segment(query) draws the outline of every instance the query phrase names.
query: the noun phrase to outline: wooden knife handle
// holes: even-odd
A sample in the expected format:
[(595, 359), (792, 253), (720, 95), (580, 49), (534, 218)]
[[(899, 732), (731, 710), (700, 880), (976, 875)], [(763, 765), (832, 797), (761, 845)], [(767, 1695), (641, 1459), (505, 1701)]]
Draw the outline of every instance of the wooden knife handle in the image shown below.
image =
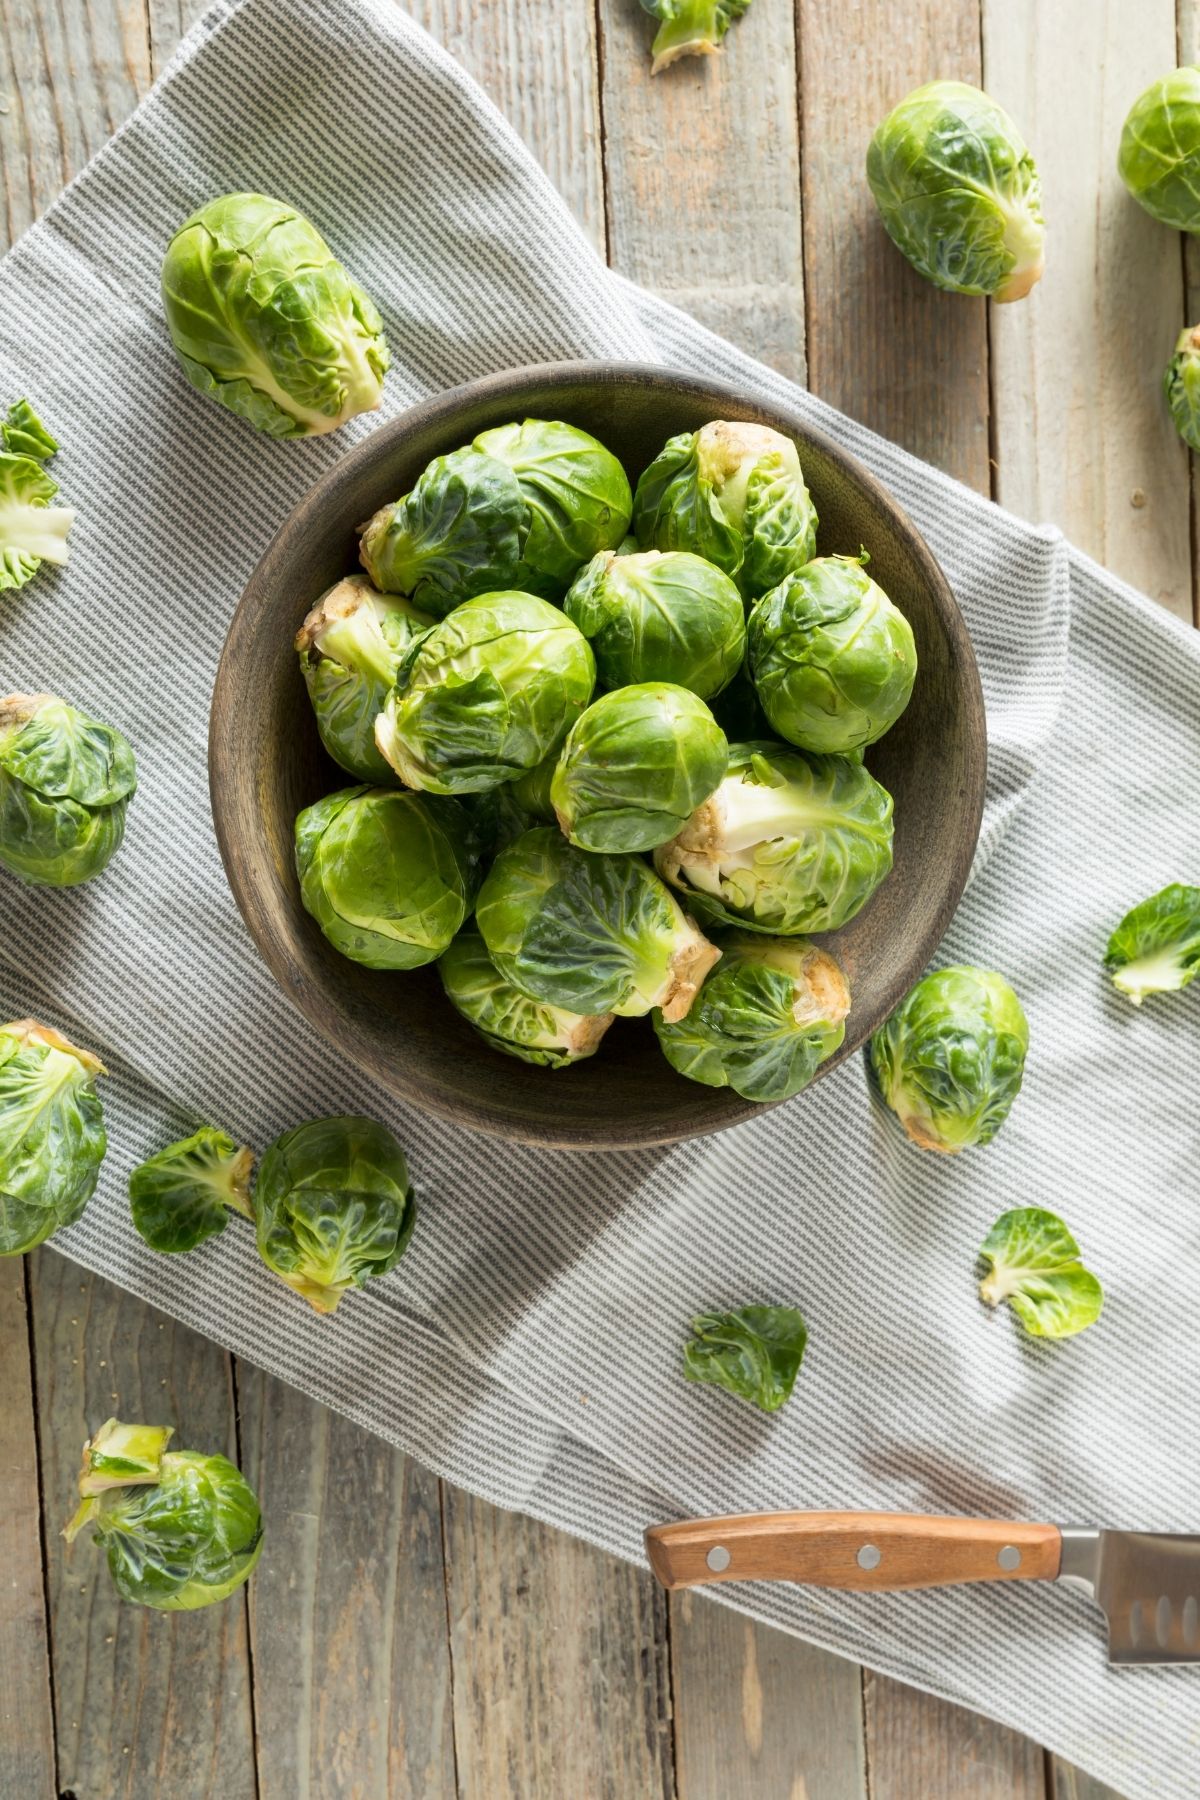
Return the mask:
[(662, 1586), (671, 1589), (722, 1581), (787, 1580), (807, 1585), (868, 1591), (928, 1588), (960, 1583), (1057, 1578), (1061, 1557), (1061, 1533), (1055, 1525), (885, 1513), (793, 1512), (745, 1515), (660, 1525), (647, 1530), (645, 1542), (651, 1566)]

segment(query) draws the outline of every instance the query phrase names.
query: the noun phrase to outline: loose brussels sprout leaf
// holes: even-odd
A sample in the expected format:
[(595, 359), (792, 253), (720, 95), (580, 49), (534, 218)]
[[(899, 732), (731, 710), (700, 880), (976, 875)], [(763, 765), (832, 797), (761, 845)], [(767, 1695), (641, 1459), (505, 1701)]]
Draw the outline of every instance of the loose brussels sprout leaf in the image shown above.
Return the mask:
[(1164, 390), (1172, 418), (1179, 433), (1190, 449), (1200, 452), (1200, 326), (1185, 328), (1176, 343), (1175, 351), (1164, 373)]
[(558, 1069), (593, 1055), (612, 1021), (612, 1014), (585, 1015), (534, 1000), (521, 992), (499, 973), (479, 933), (470, 927), (461, 931), (439, 961), (439, 969), (446, 995), (457, 1010), (492, 1048), (526, 1062)]
[(112, 1442), (143, 1440), (164, 1445), (172, 1434), (170, 1428), (129, 1426), (110, 1420), (85, 1451), (85, 1467), (80, 1486), (86, 1498), (62, 1534), (70, 1543), (86, 1524), (94, 1528), (94, 1540), (104, 1548), (110, 1575), (121, 1599), (161, 1611), (191, 1611), (224, 1600), (247, 1580), (261, 1553), (263, 1530), (258, 1500), (243, 1476), (225, 1457), (188, 1451), (159, 1451), (156, 1469), (98, 1491), (86, 1486), (89, 1455), (105, 1436)]
[(193, 386), (271, 437), (292, 438), (334, 431), (359, 413), (378, 409), (389, 358), (378, 310), (336, 259), (316, 229), (291, 206), (259, 194), (238, 193), (211, 200), (183, 223), (172, 236), (162, 266), (162, 299), (169, 333), (183, 370)]
[(774, 731), (788, 741), (812, 752), (845, 754), (873, 744), (897, 721), (909, 702), (918, 664), (913, 635), (907, 620), (856, 558), (828, 557), (815, 559), (755, 602), (748, 623), (749, 661), (758, 696)]
[(567, 736), (552, 782), (551, 796), (559, 826), (574, 845), (597, 852), (646, 851), (664, 842), (678, 831), (696, 807), (722, 780), (728, 761), (728, 742), (703, 701), (685, 688), (665, 683), (649, 683), (626, 687), (601, 696), (586, 709)]
[(43, 561), (64, 566), (68, 560), (67, 537), (75, 516), (72, 508), (52, 507), (48, 503), (58, 491), (58, 486), (33, 456), (0, 453), (0, 592), (22, 587), (37, 571)]
[(264, 1262), (319, 1313), (333, 1313), (345, 1292), (391, 1270), (407, 1247), (415, 1223), (416, 1207), (403, 1150), (384, 1126), (364, 1117), (333, 1117), (309, 1122), (281, 1135), (263, 1155), (254, 1193), (258, 1248)]
[(13, 694), (0, 699), (0, 864), (30, 884), (60, 887), (78, 885), (101, 873), (122, 842), (128, 801), (137, 787), (133, 751), (123, 735), (53, 696)]
[(1200, 969), (1200, 888), (1173, 883), (1129, 911), (1111, 934), (1104, 961), (1116, 987), (1137, 1006), (1151, 993), (1177, 991), (1189, 985)]
[(602, 552), (579, 574), (563, 601), (563, 609), (593, 646), (600, 683), (610, 689), (651, 681), (671, 681), (707, 700), (728, 686), (743, 662), (746, 637), (744, 606), (735, 582), (718, 567), (688, 552), (630, 554)]
[(1008, 1301), (1028, 1335), (1047, 1338), (1067, 1338), (1085, 1329), (1101, 1315), (1104, 1294), (1099, 1280), (1082, 1265), (1078, 1246), (1060, 1218), (1038, 1207), (1007, 1211), (995, 1222), (979, 1253), (991, 1270), (980, 1286), (980, 1296), (990, 1307)]
[(710, 1087), (729, 1087), (745, 1099), (763, 1102), (785, 1100), (807, 1087), (820, 1066), (842, 1045), (851, 997), (843, 974), (833, 957), (803, 940), (780, 940), (736, 934), (721, 940), (721, 963), (709, 974), (685, 1020), (668, 1024), (656, 1013), (653, 1025), (666, 1058), (680, 1074)]
[(413, 640), (435, 622), (402, 597), (379, 595), (364, 576), (352, 575), (331, 586), (308, 614), (294, 642), (323, 745), (339, 766), (359, 779), (378, 785), (394, 785), (395, 776), (376, 746), (374, 727), (394, 684), (401, 661)]
[(558, 600), (583, 564), (601, 551), (616, 548), (629, 527), (632, 501), (628, 480), (619, 462), (599, 441), (582, 430), (561, 422), (528, 419), (485, 431), (474, 440), (472, 448), (507, 465), (515, 476), (528, 509), (528, 533), (524, 541), (521, 568), (510, 578), (492, 584), (530, 590)]
[(160, 1479), (162, 1456), (174, 1431), (169, 1427), (123, 1424), (112, 1417), (84, 1444), (83, 1461), (78, 1484), (81, 1497), (88, 1498), (114, 1487), (154, 1483)]
[(53, 1030), (28, 1019), (0, 1026), (0, 1255), (13, 1255), (28, 1251), (80, 1217), (95, 1188), (107, 1143), (101, 1103), (95, 1091), (94, 1078), (105, 1071), (95, 1056), (72, 1045)]
[(477, 882), (477, 842), (466, 812), (454, 801), (419, 794), (358, 787), (331, 794), (298, 814), (295, 827), (296, 861), (303, 904), (335, 948), (350, 959), (376, 969), (412, 969), (437, 960), (469, 914)]
[(876, 128), (867, 155), (867, 178), (889, 237), (921, 275), (943, 290), (972, 295), (989, 295), (999, 302), (1017, 301), (1027, 295), (1043, 273), (1044, 228), (1040, 180), (1034, 161), (1011, 117), (982, 91), (958, 81), (935, 81), (911, 92)]
[(446, 795), (484, 791), (529, 772), (557, 749), (590, 698), (594, 682), (594, 660), (587, 642), (560, 609), (529, 593), (503, 592), (481, 596), (462, 604), (410, 648), (398, 674), (396, 687), (376, 725), (376, 745), (406, 786)]
[(949, 1153), (990, 1142), (1005, 1120), (1021, 1086), (1028, 1043), (1028, 1024), (1016, 994), (999, 975), (971, 966), (954, 966), (925, 975), (871, 1039), (870, 1061), (886, 1103), (897, 1114), (909, 1138), (921, 1148)]
[(658, 872), (685, 895), (698, 920), (711, 926), (740, 925), (770, 934), (791, 935), (836, 930), (855, 916), (890, 871), (892, 860), (892, 799), (858, 761), (839, 757), (818, 757), (763, 740), (731, 746), (728, 773), (714, 794), (702, 802), (676, 837), (653, 853)]
[(500, 974), (521, 992), (548, 1005), (590, 1015), (642, 1016), (658, 1005), (668, 1020), (684, 1017), (706, 973), (719, 956), (644, 862), (631, 855), (598, 856), (573, 847), (552, 827), (536, 827), (501, 852), (481, 888), (476, 910), (478, 927)]
[(188, 1251), (224, 1229), (230, 1208), (251, 1219), (250, 1180), (254, 1160), (251, 1149), (237, 1147), (230, 1137), (218, 1130), (205, 1126), (188, 1138), (168, 1146), (137, 1167), (129, 1177), (129, 1191), (133, 1224), (146, 1243), (154, 1250), (171, 1253)]
[(0, 425), (0, 449), (15, 456), (31, 458), (39, 462), (49, 461), (57, 452), (59, 446), (26, 399), (21, 399), (9, 408), (6, 418)]
[(518, 586), (522, 549), (529, 533), (530, 512), (515, 474), (505, 463), (468, 447), (435, 459), (426, 468), (409, 494), (375, 514), (363, 530), (359, 557), (374, 583), (382, 590), (409, 596), (417, 606), (440, 619), (468, 597)]
[(1131, 194), (1157, 221), (1187, 232), (1200, 231), (1200, 67), (1184, 65), (1149, 86), (1134, 103), (1123, 125), (1118, 157), (1118, 172)]
[(652, 74), (656, 74), (680, 58), (690, 55), (710, 55), (716, 53), (730, 25), (748, 9), (751, 0), (640, 0), (644, 10), (661, 23), (652, 46)]
[(695, 432), (674, 436), (640, 477), (634, 498), (633, 525), (641, 550), (694, 552), (735, 578), (743, 594), (752, 599), (774, 586), (811, 559), (815, 551), (817, 516), (805, 483), (795, 443), (769, 427), (739, 422), (714, 421)]
[(692, 1320), (693, 1338), (684, 1345), (684, 1373), (686, 1380), (720, 1387), (768, 1413), (778, 1411), (790, 1397), (805, 1351), (808, 1332), (799, 1310), (788, 1306), (748, 1305), (729, 1312), (700, 1315)]

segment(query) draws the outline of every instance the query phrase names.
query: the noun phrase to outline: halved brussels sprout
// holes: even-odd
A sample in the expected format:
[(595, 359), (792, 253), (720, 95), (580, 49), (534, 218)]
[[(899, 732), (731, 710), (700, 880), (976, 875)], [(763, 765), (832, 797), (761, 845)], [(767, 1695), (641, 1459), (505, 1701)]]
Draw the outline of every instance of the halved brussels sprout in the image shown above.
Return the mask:
[(1183, 65), (1151, 84), (1135, 101), (1123, 125), (1118, 156), (1118, 172), (1131, 194), (1154, 218), (1167, 225), (1188, 232), (1200, 231), (1200, 67)]
[(78, 1219), (94, 1191), (107, 1144), (102, 1107), (94, 1085), (95, 1075), (105, 1073), (98, 1057), (71, 1044), (53, 1029), (27, 1019), (0, 1026), (0, 1256), (26, 1252)]
[(160, 1611), (191, 1611), (224, 1600), (247, 1580), (262, 1553), (263, 1529), (258, 1499), (240, 1472), (222, 1455), (165, 1449), (173, 1428), (124, 1425), (111, 1418), (85, 1446), (79, 1485), (82, 1502), (63, 1533), (69, 1544), (86, 1525), (94, 1528), (94, 1540), (104, 1548), (111, 1578), (122, 1599)]
[(396, 778), (375, 743), (374, 727), (392, 689), (401, 662), (412, 641), (435, 622), (401, 597), (380, 595), (365, 576), (352, 575), (331, 586), (308, 613), (294, 642), (324, 748), (342, 769), (361, 780), (389, 786)]
[(1103, 964), (1111, 972), (1114, 985), (1138, 1006), (1148, 994), (1176, 991), (1187, 987), (1200, 971), (1200, 887), (1172, 884), (1128, 911), (1111, 935)]
[(368, 1117), (340, 1116), (311, 1121), (284, 1133), (264, 1153), (255, 1186), (254, 1201), (258, 1247), (265, 1264), (321, 1314), (333, 1313), (345, 1292), (391, 1270), (406, 1249), (415, 1224), (416, 1206), (403, 1150), (389, 1131)]
[(1040, 179), (1033, 159), (1011, 117), (986, 94), (962, 81), (934, 81), (909, 93), (878, 126), (869, 146), (866, 167), (868, 181), (890, 238), (919, 273), (940, 289), (1008, 302), (1024, 298), (1040, 278), (1044, 267), (1044, 234)]
[(0, 700), (0, 863), (29, 884), (62, 887), (79, 885), (104, 870), (123, 840), (127, 803), (137, 787), (134, 753), (122, 733), (48, 694), (12, 694)]
[(672, 681), (707, 700), (724, 689), (742, 665), (746, 639), (744, 604), (736, 584), (723, 570), (691, 553), (650, 551), (630, 555), (623, 550), (598, 554), (577, 577), (563, 601), (563, 609), (593, 646), (600, 684), (611, 689), (649, 681)]
[(296, 860), (303, 904), (336, 949), (352, 960), (377, 969), (413, 969), (437, 959), (469, 915), (477, 881), (477, 842), (468, 816), (456, 802), (439, 797), (356, 786), (325, 797), (299, 813), (295, 824)]
[(733, 934), (721, 940), (721, 961), (705, 981), (685, 1020), (667, 1024), (657, 1013), (653, 1025), (666, 1058), (680, 1074), (710, 1087), (729, 1087), (744, 1098), (762, 1102), (783, 1100), (800, 1092), (843, 1041), (851, 997), (842, 970), (833, 958), (809, 942)]
[(376, 513), (363, 529), (359, 558), (378, 589), (409, 596), (417, 606), (440, 619), (465, 600), (479, 594), (517, 587), (522, 550), (529, 532), (530, 513), (516, 476), (503, 462), (469, 447), (432, 460), (407, 495)]
[(538, 1001), (522, 993), (499, 973), (478, 931), (469, 927), (460, 932), (438, 962), (446, 997), (492, 1048), (527, 1062), (558, 1069), (593, 1055), (612, 1021), (612, 1014), (585, 1015)]
[(566, 739), (552, 781), (551, 796), (559, 826), (574, 845), (597, 852), (646, 851), (672, 838), (699, 803), (716, 788), (726, 771), (728, 742), (703, 701), (686, 688), (665, 683), (648, 683), (622, 688), (601, 696), (583, 712)]
[(690, 55), (715, 55), (731, 24), (748, 9), (751, 0), (640, 0), (644, 10), (661, 23), (652, 45), (652, 74), (656, 74), (680, 58)]
[(1081, 1264), (1079, 1247), (1060, 1218), (1040, 1208), (1009, 1210), (998, 1219), (981, 1248), (979, 1257), (990, 1265), (990, 1272), (980, 1285), (980, 1297), (991, 1307), (1008, 1301), (1026, 1332), (1035, 1337), (1060, 1338), (1075, 1335), (1096, 1321), (1103, 1307), (1103, 1290), (1097, 1278)]
[(653, 853), (658, 872), (685, 895), (698, 920), (711, 926), (737, 925), (772, 934), (793, 935), (836, 930), (856, 915), (892, 868), (892, 798), (857, 760), (816, 756), (761, 740), (731, 747), (728, 773), (716, 791), (700, 805), (676, 837)]
[(752, 599), (773, 587), (815, 554), (817, 515), (807, 489), (794, 441), (768, 427), (744, 422), (713, 421), (696, 432), (674, 436), (640, 477), (634, 497), (633, 526), (641, 550), (692, 551), (735, 578), (743, 594)]
[(225, 1228), (230, 1208), (251, 1220), (250, 1181), (254, 1159), (251, 1149), (237, 1146), (226, 1133), (204, 1126), (188, 1138), (169, 1145), (138, 1166), (128, 1178), (132, 1220), (140, 1236), (153, 1249), (166, 1253), (185, 1253)]
[(161, 281), (165, 317), (174, 348), (189, 382), (272, 438), (292, 438), (334, 431), (357, 414), (378, 408), (389, 357), (377, 308), (332, 254), (317, 230), (290, 205), (256, 193), (236, 193), (211, 200), (175, 231), (164, 258)]
[(26, 399), (21, 399), (10, 407), (5, 418), (0, 424), (0, 449), (15, 456), (30, 458), (38, 462), (48, 461), (57, 453), (59, 446)]
[(20, 588), (34, 576), (43, 561), (62, 566), (69, 561), (67, 538), (75, 517), (74, 509), (48, 505), (58, 491), (58, 485), (33, 455), (0, 453), (0, 592)]
[(949, 1153), (990, 1142), (1006, 1119), (1022, 1083), (1029, 1034), (1026, 1018), (1015, 993), (1000, 975), (970, 966), (952, 966), (924, 976), (870, 1041), (870, 1059), (886, 1103), (896, 1114), (912, 1142), (925, 1149)]
[(613, 549), (623, 540), (630, 522), (632, 498), (627, 477), (618, 459), (592, 435), (564, 422), (528, 419), (487, 430), (473, 439), (473, 449), (499, 461), (513, 472), (528, 510), (527, 531), (523, 539), (521, 566), (505, 585), (559, 599), (584, 563), (601, 551)]
[(530, 772), (557, 749), (590, 698), (595, 678), (594, 660), (587, 642), (560, 609), (533, 595), (516, 591), (482, 595), (461, 605), (411, 647), (399, 671), (396, 687), (376, 725), (376, 745), (406, 786), (448, 795), (482, 791)]
[(749, 662), (758, 695), (773, 730), (794, 745), (819, 753), (847, 753), (873, 744), (897, 721), (909, 702), (917, 668), (915, 644), (909, 622), (862, 566), (863, 559), (835, 556), (815, 559), (755, 602), (748, 623)]
[(684, 1376), (689, 1381), (718, 1386), (769, 1413), (777, 1411), (791, 1396), (806, 1348), (807, 1329), (799, 1310), (788, 1306), (748, 1305), (729, 1312), (700, 1315), (692, 1320), (693, 1338), (684, 1344)]
[(1164, 390), (1173, 420), (1180, 435), (1191, 450), (1200, 452), (1200, 326), (1185, 328), (1177, 341), (1174, 353), (1164, 373)]
[(721, 953), (705, 939), (646, 864), (632, 855), (599, 856), (573, 847), (552, 827), (536, 827), (501, 852), (481, 888), (476, 910), (478, 927), (499, 973), (530, 998), (577, 1013), (641, 1016), (660, 1006), (667, 1020), (684, 1017), (706, 973)]

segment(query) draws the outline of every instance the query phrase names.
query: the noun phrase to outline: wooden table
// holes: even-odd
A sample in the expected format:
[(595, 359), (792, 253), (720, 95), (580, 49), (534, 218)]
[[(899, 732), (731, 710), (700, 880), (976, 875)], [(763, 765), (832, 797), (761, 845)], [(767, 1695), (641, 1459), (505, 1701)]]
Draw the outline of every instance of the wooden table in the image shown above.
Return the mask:
[[(956, 1800), (1102, 1800), (1106, 1792), (1011, 1733), (695, 1599), (668, 1603), (646, 1575), (442, 1484), (399, 1454), (46, 1250), (0, 1273), (0, 1794), (143, 1800), (465, 1797), (482, 1800)], [(648, 23), (630, 0), (415, 0), (412, 10), (482, 81), (534, 149), (610, 262), (852, 413), (1026, 516), (1055, 520), (1085, 549), (1189, 620), (1196, 580), (1190, 468), (1158, 396), (1159, 373), (1180, 325), (1200, 315), (1200, 264), (1123, 196), (1112, 170), (1123, 111), (1151, 77), (1200, 51), (1200, 0), (1153, 0), (1102, 8), (1085, 0), (813, 0), (757, 0), (719, 62), (648, 79)], [(1047, 277), (1028, 304), (1002, 309), (933, 292), (883, 239), (861, 175), (866, 141), (878, 118), (909, 88), (938, 74), (983, 81), (1019, 118), (1043, 169), (1050, 229)], [(229, 1449), (270, 1499), (271, 1544), (247, 1599), (175, 1620), (120, 1605), (86, 1544), (67, 1559), (59, 1536), (84, 1434), (109, 1413), (180, 1421), (188, 1440)], [(15, 238), (128, 114), (197, 12), (200, 0), (0, 0), (0, 134), (7, 240)]]

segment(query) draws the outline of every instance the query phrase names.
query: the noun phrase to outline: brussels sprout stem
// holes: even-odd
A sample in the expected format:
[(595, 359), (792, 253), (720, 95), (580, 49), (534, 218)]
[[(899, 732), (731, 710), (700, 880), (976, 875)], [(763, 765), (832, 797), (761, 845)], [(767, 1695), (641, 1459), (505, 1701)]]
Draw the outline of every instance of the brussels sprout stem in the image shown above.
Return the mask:
[(1180, 960), (1175, 948), (1171, 948), (1138, 959), (1117, 970), (1112, 977), (1114, 985), (1136, 1005), (1141, 1005), (1148, 994), (1169, 991), (1178, 991), (1190, 984), (1191, 972)]
[(998, 1306), (1011, 1296), (1021, 1291), (1019, 1272), (1010, 1270), (994, 1265), (991, 1271), (979, 1285), (980, 1298), (990, 1307)]
[(685, 916), (688, 935), (672, 955), (668, 980), (669, 985), (663, 998), (658, 1001), (665, 1021), (671, 1023), (685, 1018), (708, 972), (720, 958), (721, 951), (706, 939), (691, 920)]
[(1022, 209), (1008, 212), (1004, 238), (1006, 247), (1014, 256), (1014, 267), (992, 296), (997, 303), (1010, 303), (1024, 298), (1040, 279), (1044, 271), (1044, 230), (1041, 221)]

